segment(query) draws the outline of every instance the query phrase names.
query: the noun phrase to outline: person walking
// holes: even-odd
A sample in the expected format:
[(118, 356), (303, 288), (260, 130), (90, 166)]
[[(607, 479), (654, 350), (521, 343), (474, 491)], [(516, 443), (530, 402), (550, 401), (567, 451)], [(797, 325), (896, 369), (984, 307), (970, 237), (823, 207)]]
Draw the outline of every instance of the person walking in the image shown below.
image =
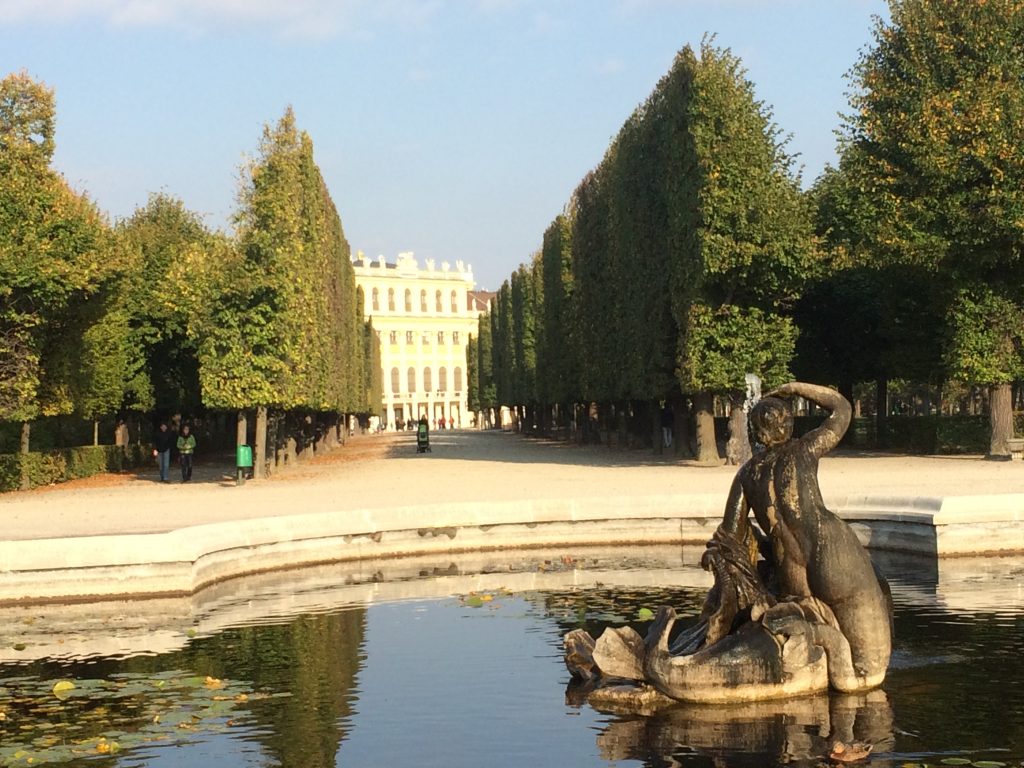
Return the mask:
[(153, 455), (157, 460), (161, 482), (169, 482), (169, 471), (172, 446), (174, 446), (174, 434), (170, 431), (166, 422), (162, 421), (159, 426), (158, 430), (154, 436), (154, 450)]
[(180, 454), (180, 458), (182, 477), (182, 482), (186, 482), (190, 481), (192, 477), (193, 457), (196, 445), (195, 437), (190, 432), (190, 428), (187, 424), (182, 426), (180, 435), (177, 440), (177, 448)]
[(661, 411), (661, 423), (663, 442), (663, 448), (670, 448), (672, 445), (673, 437), (674, 415), (672, 409), (666, 402)]

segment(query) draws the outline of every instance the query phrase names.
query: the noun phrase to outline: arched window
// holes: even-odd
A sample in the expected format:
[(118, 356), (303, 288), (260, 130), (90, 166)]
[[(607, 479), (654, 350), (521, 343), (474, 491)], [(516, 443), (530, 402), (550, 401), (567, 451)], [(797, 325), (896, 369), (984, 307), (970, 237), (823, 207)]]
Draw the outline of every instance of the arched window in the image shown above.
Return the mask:
[(422, 314), (427, 312), (427, 294), (426, 290), (421, 290), (420, 299), (420, 305)]
[(416, 373), (415, 368), (409, 367), (407, 372), (408, 384), (408, 389), (410, 393), (416, 393)]
[(442, 392), (447, 392), (447, 369), (444, 367), (440, 367), (438, 374), (438, 390)]
[(375, 286), (372, 290), (372, 310), (375, 312), (379, 311), (379, 289)]
[(394, 367), (391, 372), (391, 389), (393, 394), (399, 394), (400, 390), (400, 372), (398, 368)]
[(430, 367), (425, 367), (423, 373), (424, 391), (429, 394), (432, 390), (432, 373)]
[(408, 314), (412, 312), (412, 293), (411, 289), (406, 289), (405, 294), (405, 310)]
[(443, 309), (442, 293), (439, 289), (436, 293), (436, 312), (441, 314), (444, 310)]
[(454, 372), (454, 391), (461, 392), (463, 387), (462, 384), (462, 369), (459, 367), (455, 367)]
[(395, 296), (393, 288), (388, 288), (388, 307), (389, 311), (394, 312), (395, 310)]
[(457, 292), (453, 290), (451, 293), (451, 309), (452, 313), (458, 313), (458, 305)]

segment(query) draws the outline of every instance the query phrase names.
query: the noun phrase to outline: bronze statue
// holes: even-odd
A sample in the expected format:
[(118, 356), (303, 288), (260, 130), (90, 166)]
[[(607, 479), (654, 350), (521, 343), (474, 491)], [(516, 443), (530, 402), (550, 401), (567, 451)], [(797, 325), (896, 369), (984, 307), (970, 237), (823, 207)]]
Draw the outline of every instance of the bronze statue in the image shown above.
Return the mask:
[[(891, 601), (887, 587), (851, 528), (826, 508), (817, 481), (818, 459), (838, 444), (850, 423), (850, 404), (833, 389), (794, 381), (770, 393), (753, 407), (749, 424), (752, 442), (759, 446), (734, 478), (723, 518), (701, 561), (716, 576), (697, 624), (669, 644), (669, 634), (677, 617), (671, 607), (661, 607), (644, 641), (631, 628), (609, 629), (595, 643), (580, 629), (566, 636), (567, 664), (575, 677), (606, 676), (644, 681), (665, 696), (678, 700), (704, 702), (739, 702), (799, 695), (831, 688), (844, 692), (866, 691), (882, 683), (891, 653)], [(831, 413), (821, 425), (800, 438), (793, 438), (793, 415), (789, 401), (796, 396), (810, 400)]]

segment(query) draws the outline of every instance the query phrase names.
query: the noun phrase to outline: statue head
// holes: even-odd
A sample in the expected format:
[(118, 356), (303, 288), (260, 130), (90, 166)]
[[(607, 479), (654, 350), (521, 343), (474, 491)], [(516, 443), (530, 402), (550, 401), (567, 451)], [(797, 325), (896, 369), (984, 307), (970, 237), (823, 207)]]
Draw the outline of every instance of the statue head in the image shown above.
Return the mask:
[(767, 447), (772, 447), (786, 442), (791, 438), (793, 430), (793, 418), (789, 404), (785, 400), (775, 397), (765, 397), (757, 402), (751, 411), (749, 421), (749, 431), (752, 442), (759, 443)]

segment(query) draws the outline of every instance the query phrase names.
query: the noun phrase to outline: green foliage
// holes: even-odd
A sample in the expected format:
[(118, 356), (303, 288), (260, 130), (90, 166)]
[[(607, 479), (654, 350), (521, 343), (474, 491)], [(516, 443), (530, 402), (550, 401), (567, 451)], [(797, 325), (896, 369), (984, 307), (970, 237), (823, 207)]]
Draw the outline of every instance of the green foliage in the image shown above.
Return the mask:
[(277, 386), (287, 375), (287, 364), (280, 358), (272, 290), (265, 286), (260, 273), (253, 271), (232, 243), (223, 241), (216, 244), (209, 253), (191, 251), (180, 266), (192, 277), (181, 297), (193, 320), (189, 327), (189, 335), (198, 346), (199, 372), (203, 401), (207, 407), (234, 410), (279, 403), (281, 398)]
[(0, 79), (0, 231), (5, 235), (0, 241), (0, 393), (0, 419), (30, 420), (40, 415), (72, 412), (76, 390), (105, 388), (111, 383), (84, 381), (76, 362), (91, 321), (103, 322), (80, 311), (85, 301), (110, 296), (126, 266), (114, 245), (105, 221), (90, 200), (73, 192), (49, 166), (53, 148), (54, 93), (22, 74)]
[(854, 71), (856, 89), (846, 127), (847, 139), (858, 148), (874, 193), (891, 199), (892, 218), (906, 223), (894, 233), (902, 233), (908, 250), (923, 242), (930, 247), (924, 258), (943, 259), (960, 277), (1008, 267), (1017, 257), (1024, 232), (1024, 156), (1021, 151), (1024, 119), (1024, 51), (1019, 44), (1024, 34), (1024, 6), (1014, 0), (995, 0), (985, 3), (943, 3), (920, 0), (892, 0), (890, 23), (877, 22), (874, 48), (864, 52)]
[(952, 378), (988, 386), (1021, 379), (1024, 375), (1024, 310), (1016, 303), (983, 285), (959, 290), (951, 306), (949, 322), (950, 337), (947, 349), (947, 364)]
[(467, 341), (466, 353), (467, 357), (467, 406), (470, 412), (475, 413), (482, 410), (479, 385), (479, 343), (477, 335), (470, 335)]
[(150, 195), (146, 206), (136, 210), (130, 218), (119, 223), (115, 233), (133, 265), (126, 278), (123, 290), (124, 304), (130, 315), (130, 329), (132, 345), (142, 359), (139, 371), (128, 383), (128, 403), (139, 411), (154, 408), (164, 413), (181, 409), (192, 411), (199, 406), (197, 344), (188, 332), (189, 324), (196, 321), (183, 298), (195, 276), (180, 268), (192, 250), (201, 254), (212, 248), (213, 238), (197, 215), (187, 210), (181, 200), (162, 194)]
[(712, 301), (772, 308), (791, 304), (815, 262), (809, 209), (790, 170), (792, 164), (768, 112), (758, 100), (738, 58), (726, 50), (716, 49), (708, 38), (702, 42), (699, 62), (694, 67), (687, 116), (698, 173), (685, 181), (696, 185), (700, 219), (697, 228), (697, 252), (686, 255), (699, 265), (703, 296)]
[(512, 291), (510, 281), (506, 280), (498, 291), (494, 301), (494, 309), (491, 316), (492, 360), (496, 405), (510, 405), (517, 404), (514, 398), (515, 344), (512, 305)]
[(183, 289), (181, 300), (193, 320), (187, 333), (197, 344), (204, 404), (210, 407), (240, 409), (262, 406), (317, 411), (366, 412), (373, 387), (367, 376), (367, 344), (349, 251), (337, 212), (313, 158), (312, 142), (306, 134), (298, 131), (290, 108), (274, 128), (265, 127), (257, 158), (246, 168), (237, 221), (239, 232), (238, 244), (217, 241), (204, 254), (193, 249), (184, 254), (176, 283)]
[(752, 308), (743, 309), (731, 304), (714, 309), (702, 304), (692, 304), (687, 323), (688, 332), (683, 349), (680, 367), (680, 379), (687, 391), (708, 391), (719, 392), (742, 391), (745, 386), (744, 375), (749, 372), (758, 374), (768, 389), (792, 379), (787, 365), (792, 358), (798, 330), (790, 318)]
[(46, 452), (31, 452), (27, 454), (0, 454), (0, 492), (21, 489), (23, 477), (27, 477), (29, 487), (39, 487), (108, 472), (116, 472), (143, 464), (150, 459), (137, 444), (130, 447), (109, 445), (83, 446)]
[[(933, 339), (947, 342), (942, 357), (951, 376), (989, 385), (1006, 382), (1020, 370), (1013, 351), (1019, 344), (1009, 319), (1018, 317), (1024, 282), (1019, 259), (1024, 247), (1024, 94), (1024, 6), (1014, 0), (994, 0), (984, 3), (943, 3), (926, 0), (891, 0), (890, 21), (877, 21), (873, 46), (863, 53), (853, 72), (854, 89), (844, 131), (840, 167), (819, 180), (823, 210), (833, 245), (847, 263), (877, 267), (916, 266), (928, 271), (918, 286), (933, 302), (925, 320), (908, 318), (911, 339), (924, 326)], [(913, 350), (910, 340), (901, 348)]]
[(498, 406), (497, 390), (493, 374), (494, 365), (493, 352), (494, 336), (490, 312), (481, 314), (478, 321), (477, 347), (477, 380), (479, 404), (480, 409), (492, 408)]
[[(574, 279), (573, 327), (576, 332), (576, 354), (580, 362), (577, 390), (582, 399), (605, 400), (613, 396), (615, 375), (608, 328), (614, 326), (613, 310), (615, 286), (609, 278), (611, 271), (608, 237), (609, 206), (606, 163), (586, 176), (575, 191), (572, 203), (572, 268)], [(496, 377), (499, 375), (496, 358)]]
[(54, 149), (54, 127), (55, 109), (53, 92), (43, 84), (33, 80), (25, 71), (6, 76), (0, 83), (0, 155), (17, 157), (44, 166), (49, 165)]
[(363, 375), (365, 390), (365, 398), (361, 412), (369, 414), (381, 413), (383, 400), (383, 373), (381, 365), (381, 342), (371, 323), (362, 321), (364, 345), (363, 349), (364, 355)]
[[(501, 292), (492, 321), (494, 372), (501, 402), (588, 400), (660, 400), (686, 389), (730, 390), (743, 387), (743, 373), (757, 370), (770, 379), (787, 374), (797, 332), (787, 317), (808, 278), (820, 269), (808, 202), (801, 193), (782, 140), (735, 56), (705, 40), (698, 55), (685, 47), (649, 98), (627, 119), (597, 168), (585, 176), (575, 191), (566, 216), (558, 217), (545, 233), (542, 249), (530, 268), (522, 267), (512, 276), (510, 326)], [(535, 386), (527, 374), (526, 349), (536, 351)], [(533, 305), (526, 299), (529, 285), (539, 285)]]
[(542, 297), (536, 271), (522, 264), (511, 277), (509, 294), (511, 319), (510, 327), (512, 342), (512, 369), (509, 404), (536, 403), (536, 317)]
[(541, 301), (539, 322), (540, 330), (537, 341), (537, 387), (539, 400), (546, 403), (567, 402), (576, 395), (577, 367), (574, 359), (576, 335), (572, 325), (573, 280), (572, 267), (572, 225), (568, 215), (559, 215), (545, 231), (541, 253)]

